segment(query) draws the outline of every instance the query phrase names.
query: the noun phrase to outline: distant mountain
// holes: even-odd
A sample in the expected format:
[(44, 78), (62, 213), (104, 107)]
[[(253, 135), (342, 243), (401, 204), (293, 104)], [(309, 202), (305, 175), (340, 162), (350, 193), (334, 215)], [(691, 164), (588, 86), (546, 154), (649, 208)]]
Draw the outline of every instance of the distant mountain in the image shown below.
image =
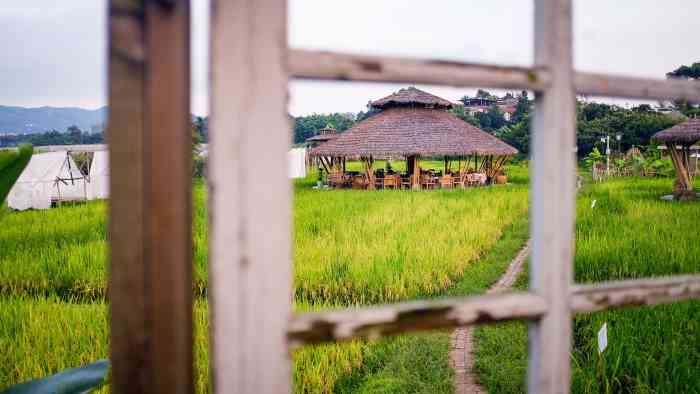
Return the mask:
[(81, 129), (87, 131), (93, 131), (102, 129), (107, 116), (107, 106), (93, 110), (79, 108), (65, 107), (45, 107), (31, 108), (7, 106), (0, 106), (0, 134), (7, 133), (38, 133), (51, 130), (64, 131), (70, 126), (75, 125)]

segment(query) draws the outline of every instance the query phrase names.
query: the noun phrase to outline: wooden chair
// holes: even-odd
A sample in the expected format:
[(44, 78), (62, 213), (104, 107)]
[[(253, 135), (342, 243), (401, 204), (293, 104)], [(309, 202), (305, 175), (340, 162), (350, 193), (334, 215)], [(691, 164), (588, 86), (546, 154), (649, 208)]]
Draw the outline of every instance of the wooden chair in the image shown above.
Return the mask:
[(384, 182), (385, 177), (375, 177), (374, 180), (375, 189), (379, 189), (383, 188)]
[(421, 186), (426, 189), (431, 189), (435, 188), (436, 184), (435, 179), (429, 174), (421, 174)]
[(363, 176), (354, 176), (351, 181), (351, 185), (352, 189), (360, 190), (365, 189), (366, 189), (368, 183), (365, 177)]
[(452, 189), (453, 185), (453, 177), (449, 174), (447, 174), (439, 178), (439, 183), (441, 188), (446, 189)]
[(400, 185), (402, 189), (411, 189), (412, 186), (411, 181), (411, 177), (407, 175), (406, 176), (400, 177)]
[(383, 180), (383, 188), (386, 189), (395, 189), (399, 187), (400, 183), (400, 179), (398, 175), (392, 175), (394, 174), (390, 175), (386, 175)]
[(467, 174), (463, 172), (458, 175), (454, 177), (453, 178), (453, 187), (459, 186), (460, 188), (464, 188), (466, 183), (466, 178)]

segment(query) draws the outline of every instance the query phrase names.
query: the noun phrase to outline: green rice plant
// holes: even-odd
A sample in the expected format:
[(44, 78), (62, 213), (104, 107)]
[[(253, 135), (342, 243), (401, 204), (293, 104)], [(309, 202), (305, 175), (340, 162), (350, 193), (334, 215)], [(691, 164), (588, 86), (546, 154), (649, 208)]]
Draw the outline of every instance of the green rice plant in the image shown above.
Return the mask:
[(0, 151), (0, 205), (2, 205), (7, 195), (18, 178), (30, 160), (33, 152), (32, 146), (28, 144), (22, 144), (17, 151)]
[[(576, 281), (583, 283), (693, 273), (700, 273), (700, 244), (697, 233), (697, 219), (700, 215), (700, 204), (663, 201), (658, 198), (672, 189), (672, 179), (620, 178), (597, 184), (586, 185), (579, 196), (577, 206), (575, 273)], [(666, 305), (609, 311), (577, 316), (574, 320), (572, 367), (572, 391), (578, 393), (615, 393), (619, 392), (642, 393), (698, 393), (700, 384), (700, 302), (692, 301)], [(477, 330), (477, 369), (481, 380), (489, 392), (524, 392), (527, 351), (527, 335), (524, 322), (516, 322)], [(601, 356), (597, 353), (597, 333), (604, 322), (608, 324), (609, 346)], [(520, 288), (526, 288), (526, 283), (520, 280)]]
[[(30, 297), (8, 297), (0, 299), (0, 390), (31, 379), (36, 379), (57, 373), (66, 369), (88, 364), (96, 360), (108, 358), (109, 352), (109, 324), (107, 312), (108, 305), (101, 301), (86, 303), (68, 303), (58, 298)], [(197, 301), (194, 308), (194, 339), (195, 385), (198, 392), (206, 392), (209, 378), (208, 363), (208, 331), (207, 306), (205, 302)], [(108, 392), (107, 387), (100, 392)]]
[[(313, 175), (295, 182), (294, 205), (294, 276), (296, 308), (315, 310), (481, 291), (500, 274), (487, 259), (481, 262), (502, 235), (508, 234), (510, 224), (523, 219), (527, 208), (527, 189), (520, 184), (463, 190), (426, 192), (390, 191), (312, 190)], [(60, 312), (66, 310), (99, 315), (104, 298), (107, 278), (105, 230), (106, 202), (91, 202), (70, 207), (8, 214), (0, 220), (0, 299), (13, 300), (30, 295), (36, 298), (22, 300), (24, 310), (41, 307), (56, 320), (72, 321), (83, 330), (106, 330), (106, 322), (85, 322), (78, 312)], [(451, 376), (441, 349), (448, 341), (444, 335), (400, 338), (372, 344), (357, 342), (310, 347), (295, 352), (294, 384), (297, 392), (327, 392), (344, 387), (375, 387), (375, 381), (387, 381), (391, 375), (397, 383), (408, 378), (401, 375), (409, 364), (407, 355), (414, 343), (423, 349), (424, 371), (412, 375), (416, 380), (440, 366), (440, 371), (427, 387), (445, 387), (445, 376)], [(195, 295), (205, 296), (207, 285), (207, 227), (206, 186), (198, 181), (194, 186), (193, 253)], [(198, 391), (206, 391), (208, 379), (208, 352), (206, 302), (199, 297), (195, 317), (195, 357), (198, 367), (196, 382)], [(35, 372), (34, 363), (46, 354), (39, 350), (40, 356), (25, 354), (30, 360), (18, 363), (8, 384), (58, 371), (65, 364), (76, 364), (72, 357)], [(38, 328), (31, 335), (38, 337), (53, 335)], [(363, 367), (388, 363), (386, 369)], [(98, 341), (106, 348), (106, 331)], [(434, 349), (432, 361), (428, 363), (429, 349)], [(388, 362), (394, 357), (407, 362)], [(519, 177), (526, 180), (526, 171), (522, 170)], [(16, 315), (10, 315), (9, 320), (21, 319)], [(50, 314), (48, 308), (55, 308), (57, 312)], [(465, 279), (472, 284), (465, 287)]]

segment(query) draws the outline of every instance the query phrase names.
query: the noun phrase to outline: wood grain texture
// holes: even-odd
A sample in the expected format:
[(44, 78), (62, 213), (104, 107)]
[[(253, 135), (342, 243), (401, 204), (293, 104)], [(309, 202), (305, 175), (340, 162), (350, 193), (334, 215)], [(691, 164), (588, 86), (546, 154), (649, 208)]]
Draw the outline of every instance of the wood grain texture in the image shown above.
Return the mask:
[(375, 339), (383, 336), (415, 331), (449, 328), (477, 324), (520, 319), (535, 319), (543, 315), (547, 305), (541, 297), (526, 293), (509, 293), (440, 300), (415, 301), (368, 308), (317, 313), (296, 314), (289, 324), (289, 340), (292, 347), (297, 347), (305, 344), (334, 341), (341, 341), (360, 338)]
[(572, 321), (570, 306), (570, 289), (572, 278), (574, 216), (575, 212), (575, 97), (573, 83), (572, 56), (572, 9), (571, 0), (535, 0), (535, 61), (537, 66), (550, 70), (551, 82), (547, 90), (536, 94), (533, 124), (533, 156), (531, 198), (531, 235), (533, 244), (530, 283), (530, 290), (546, 299), (547, 313), (538, 321), (529, 325), (528, 393), (568, 393), (570, 384), (570, 357)]
[(110, 3), (109, 100), (110, 109), (107, 133), (111, 163), (109, 236), (110, 244), (110, 270), (109, 283), (112, 375), (111, 390), (117, 393), (188, 393), (193, 391), (192, 374), (191, 193), (189, 110), (189, 28), (188, 1), (179, 1), (176, 6), (164, 8), (154, 2), (147, 3), (123, 0), (114, 0)]
[(572, 299), (572, 309), (577, 313), (584, 313), (616, 308), (662, 304), (694, 299), (700, 299), (700, 275), (679, 276), (611, 282), (588, 285), (578, 285), (573, 288)]
[(120, 1), (111, 1), (109, 11), (109, 77), (108, 98), (110, 110), (107, 126), (107, 138), (111, 165), (110, 178), (110, 209), (108, 227), (108, 235), (110, 243), (110, 264), (109, 285), (110, 313), (111, 389), (116, 393), (146, 393), (148, 380), (147, 367), (149, 363), (147, 349), (148, 335), (146, 323), (144, 236), (145, 238), (144, 217), (145, 194), (144, 189), (144, 171), (145, 165), (143, 156), (145, 104), (143, 93), (146, 78), (145, 51), (145, 28), (137, 14), (126, 13)]
[[(294, 348), (308, 344), (370, 338), (412, 332), (522, 319), (535, 321), (547, 313), (545, 298), (529, 293), (508, 293), (504, 294), (488, 294), (483, 296), (437, 300), (414, 301), (366, 308), (314, 313), (302, 313), (294, 315), (289, 325), (288, 334), (290, 345)], [(700, 274), (659, 278), (631, 280), (571, 286), (570, 309), (573, 313), (586, 313), (610, 309), (661, 304), (700, 298)], [(514, 281), (515, 277), (507, 276), (508, 281)]]
[(287, 116), (286, 37), (286, 0), (220, 0), (213, 3), (212, 24), (212, 106), (210, 156), (209, 168), (210, 172), (210, 310), (212, 314), (212, 344), (211, 353), (214, 391), (218, 393), (282, 393), (291, 391), (290, 356), (287, 348), (286, 331), (291, 311), (291, 188), (287, 173), (287, 152), (291, 143), (290, 124)]
[(575, 87), (578, 93), (599, 96), (618, 97), (657, 100), (672, 100), (677, 99), (686, 100), (692, 103), (700, 103), (700, 82), (683, 80), (668, 80), (598, 74), (578, 72), (574, 78)]
[(544, 69), (535, 69), (478, 64), (450, 61), (416, 59), (396, 57), (358, 55), (342, 53), (294, 49), (289, 52), (289, 68), (291, 76), (302, 79), (319, 79), (357, 81), (434, 84), (461, 87), (487, 87), (507, 89), (529, 89), (535, 91), (541, 90), (548, 85), (549, 75)]
[(148, 70), (146, 84), (146, 128), (144, 156), (147, 164), (145, 177), (146, 185), (147, 245), (146, 249), (149, 311), (151, 326), (150, 349), (152, 364), (150, 393), (193, 393), (192, 236), (191, 232), (192, 208), (191, 182), (192, 176), (192, 134), (190, 122), (190, 69), (189, 0), (180, 0), (169, 5), (153, 1), (146, 2)]

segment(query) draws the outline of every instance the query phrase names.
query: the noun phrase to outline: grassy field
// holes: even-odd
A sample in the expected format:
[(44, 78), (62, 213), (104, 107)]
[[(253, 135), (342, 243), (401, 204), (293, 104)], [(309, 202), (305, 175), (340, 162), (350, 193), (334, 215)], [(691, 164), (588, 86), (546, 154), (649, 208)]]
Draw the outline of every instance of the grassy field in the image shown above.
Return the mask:
[[(698, 240), (697, 221), (700, 216), (700, 202), (684, 203), (660, 201), (658, 197), (672, 190), (672, 179), (617, 179), (601, 184), (587, 185), (578, 197), (577, 212), (575, 274), (577, 282), (592, 282), (700, 272), (700, 244)], [(622, 392), (645, 393), (700, 393), (700, 301), (653, 307), (611, 311), (579, 316), (574, 320), (574, 351), (572, 355), (572, 391), (577, 393)], [(477, 368), (484, 383), (490, 392), (523, 392), (526, 367), (526, 329), (524, 323), (512, 323), (477, 330)], [(609, 345), (602, 357), (598, 358), (596, 334), (604, 322), (608, 325)], [(524, 279), (518, 282), (521, 288), (527, 287)], [(591, 208), (593, 199), (597, 203)]]
[[(295, 185), (294, 214), (294, 278), (296, 307), (302, 309), (321, 309), (481, 291), (501, 273), (487, 259), (499, 250), (497, 240), (511, 239), (512, 228), (527, 228), (523, 221), (527, 206), (527, 188), (523, 184), (454, 191), (416, 193), (405, 191), (322, 191), (309, 189), (315, 180), (311, 177)], [(0, 221), (0, 351), (5, 357), (0, 364), (0, 387), (107, 356), (107, 341), (104, 298), (106, 281), (105, 202), (91, 203), (42, 211), (4, 214)], [(294, 383), (297, 392), (373, 391), (377, 384), (401, 393), (407, 382), (423, 387), (422, 392), (436, 392), (451, 387), (450, 372), (447, 365), (446, 334), (402, 337), (371, 344), (357, 342), (304, 349), (295, 354)], [(196, 319), (198, 324), (196, 349), (198, 390), (204, 391), (208, 377), (207, 360), (206, 278), (206, 190), (200, 182), (194, 189), (194, 250), (195, 292), (198, 296)], [(513, 169), (513, 179), (526, 180), (526, 169)], [(419, 354), (423, 361), (419, 369), (415, 363)]]
[(18, 150), (0, 150), (0, 207), (2, 206), (4, 201), (12, 186), (20, 175), (31, 158), (33, 150), (32, 145), (25, 144), (20, 146)]

